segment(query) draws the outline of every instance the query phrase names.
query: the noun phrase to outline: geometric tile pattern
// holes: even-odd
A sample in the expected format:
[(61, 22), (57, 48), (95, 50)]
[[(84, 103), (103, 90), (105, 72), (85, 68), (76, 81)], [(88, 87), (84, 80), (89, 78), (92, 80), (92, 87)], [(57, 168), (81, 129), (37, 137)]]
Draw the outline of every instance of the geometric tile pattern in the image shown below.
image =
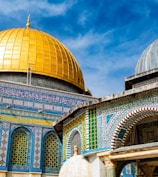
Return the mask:
[[(43, 159), (43, 172), (48, 173), (58, 173), (61, 165), (61, 145), (55, 133), (56, 132), (52, 132), (52, 128), (32, 127), (34, 126), (30, 127), (26, 126), (24, 127), (17, 124), (12, 124), (3, 122), (0, 122), (0, 145), (1, 143), (0, 152), (0, 168), (9, 168), (10, 171), (27, 171), (32, 169), (33, 167), (33, 170), (41, 170), (41, 154), (44, 158)], [(42, 145), (42, 135), (45, 135), (45, 140), (43, 140), (44, 144), (43, 145), (43, 154), (41, 153)], [(9, 142), (9, 133), (11, 135), (11, 139)], [(33, 133), (33, 140), (31, 137), (31, 132)], [(33, 162), (32, 164), (31, 161), (31, 157), (33, 157)], [(7, 159), (9, 159), (8, 167), (7, 164)], [(8, 153), (8, 144), (10, 148)], [(32, 147), (32, 143), (33, 141), (33, 145)], [(51, 134), (50, 132), (51, 129)], [(41, 133), (44, 132), (46, 133)]]
[(12, 161), (12, 164), (15, 165), (25, 165), (27, 164), (28, 146), (28, 138), (27, 134), (23, 131), (17, 131), (14, 135), (12, 145), (12, 159), (11, 157)]
[(81, 145), (81, 135), (80, 135), (81, 133), (79, 129), (79, 127), (76, 127), (69, 132), (69, 136), (66, 143), (66, 148), (63, 149), (66, 149), (66, 159), (70, 158), (74, 153), (74, 145), (78, 146), (78, 153), (80, 156), (82, 148)]
[(59, 173), (59, 170), (61, 166), (61, 144), (59, 140), (53, 131), (49, 132), (44, 136), (43, 145), (43, 153), (42, 158), (43, 156), (42, 162), (43, 160), (42, 172), (47, 173)]
[(72, 135), (77, 131), (81, 135), (80, 139), (81, 137), (81, 154), (82, 152), (82, 151), (86, 150), (86, 134), (85, 117), (85, 113), (82, 113), (82, 114), (74, 119), (69, 121), (69, 122), (64, 125), (63, 130), (63, 136), (64, 134), (63, 141), (63, 148), (64, 146), (63, 155), (63, 160), (65, 160), (71, 156), (71, 142), (70, 142), (72, 139)]
[(7, 151), (8, 143), (9, 128), (9, 123), (3, 123), (2, 127), (1, 128), (1, 140), (0, 155), (0, 166), (6, 166)]
[[(63, 92), (42, 88), (36, 88), (25, 85), (21, 85), (4, 82), (2, 81), (0, 84), (0, 121), (5, 122), (5, 121), (14, 123), (16, 124), (10, 127), (10, 123), (3, 123), (0, 126), (0, 167), (5, 167), (10, 170), (23, 171), (27, 171), (32, 169), (30, 168), (35, 168), (32, 170), (39, 170), (41, 166), (41, 154), (42, 144), (41, 144), (43, 133), (38, 127), (45, 127), (53, 129), (52, 123), (71, 108), (80, 103), (90, 100), (96, 100), (96, 98)], [(54, 165), (55, 170), (52, 172), (58, 171), (61, 163), (61, 145), (59, 140), (57, 138), (58, 144), (58, 166), (56, 169), (56, 162)], [(82, 137), (82, 150), (86, 149), (85, 139), (86, 136), (84, 132), (86, 130), (81, 127), (86, 127), (84, 122), (80, 128), (79, 126), (79, 131), (84, 133), (84, 137)], [(26, 128), (22, 128), (21, 124), (26, 126), (29, 125), (33, 127), (37, 125), (37, 129), (32, 129), (32, 132), (30, 127)], [(21, 138), (21, 144), (24, 146), (22, 147), (16, 142), (19, 140), (18, 138)], [(8, 167), (6, 167), (7, 163), (7, 159), (11, 159), (13, 157), (13, 161), (8, 163)], [(21, 154), (19, 161), (17, 156), (18, 153)], [(56, 157), (54, 155), (53, 160), (55, 162)], [(9, 148), (11, 152), (8, 152), (8, 146)], [(17, 152), (13, 151), (17, 148)], [(9, 137), (11, 140), (9, 143)]]
[(96, 113), (96, 109), (90, 109), (89, 112), (89, 149), (96, 149), (97, 147), (97, 128)]
[(0, 85), (0, 104), (1, 104), (12, 107), (13, 105), (15, 110), (15, 108), (17, 108), (25, 110), (33, 110), (37, 112), (39, 111), (37, 110), (44, 110), (45, 112), (49, 112), (52, 114), (55, 112), (60, 114), (58, 115), (62, 115), (71, 108), (75, 106), (77, 104), (90, 100), (95, 100), (95, 98), (85, 97), (87, 96), (74, 95), (70, 93), (69, 94), (56, 91), (51, 91), (44, 89), (43, 90), (24, 86), (17, 85), (9, 83), (1, 82)]
[[(27, 117), (29, 118), (21, 117), (24, 115), (20, 116), (22, 115), (18, 115), (19, 114), (23, 114), (22, 110), (20, 113), (19, 112), (15, 110), (10, 112), (9, 111), (7, 112), (6, 110), (6, 116), (3, 111), (2, 115), (0, 111), (0, 121), (8, 121), (14, 123), (21, 123), (28, 124), (33, 125), (31, 124), (36, 125), (51, 126), (52, 126), (52, 122), (55, 120), (47, 120), (47, 118), (43, 119), (44, 118), (40, 119), (40, 117), (38, 120), (38, 117), (34, 117), (34, 118), (30, 116)], [(13, 117), (12, 113), (13, 114), (12, 112), (16, 113), (14, 115)], [(17, 112), (17, 115), (16, 114)]]
[(90, 144), (89, 139), (89, 112), (88, 108), (85, 112), (85, 127), (86, 141), (86, 150), (89, 150), (89, 142)]
[[(111, 142), (112, 149), (114, 149), (121, 146), (124, 146), (126, 138), (132, 127), (136, 125), (138, 122), (147, 117), (149, 117), (158, 116), (158, 108), (151, 107), (148, 107), (144, 108), (140, 108), (133, 111), (124, 118), (122, 120), (117, 127), (113, 135), (112, 144)], [(157, 122), (154, 122), (152, 128), (154, 128), (154, 124), (155, 126)], [(148, 143), (146, 142), (142, 143), (140, 144), (143, 144)], [(152, 130), (150, 127), (150, 131)], [(152, 137), (154, 137), (153, 134)], [(121, 141), (118, 140), (120, 139)], [(149, 123), (148, 124), (149, 126)]]
[(58, 143), (57, 138), (53, 135), (51, 134), (47, 136), (44, 142), (44, 148), (45, 146), (44, 153), (44, 168), (47, 167), (57, 167), (58, 165)]
[(11, 152), (10, 153), (9, 170), (21, 170), (25, 171), (30, 169), (30, 165), (31, 151), (32, 144), (31, 135), (30, 137), (31, 133), (28, 130), (28, 129), (22, 127), (18, 127), (20, 128), (15, 129), (12, 133), (10, 145)]
[(123, 145), (127, 135), (131, 128), (133, 126), (139, 121), (144, 118), (148, 115), (157, 114), (158, 102), (158, 98), (157, 94), (156, 97), (153, 93), (149, 93), (140, 97), (135, 99), (133, 98), (125, 100), (126, 99), (125, 97), (124, 102), (118, 101), (117, 102), (100, 107), (97, 108), (97, 124), (98, 128), (97, 133), (98, 131), (98, 148), (102, 148), (107, 150), (112, 148), (119, 147)]
[(39, 128), (35, 130), (35, 137), (34, 152), (34, 160), (33, 167), (36, 168), (40, 168), (40, 160), (41, 146), (41, 136), (42, 132), (41, 134), (42, 130), (43, 129)]

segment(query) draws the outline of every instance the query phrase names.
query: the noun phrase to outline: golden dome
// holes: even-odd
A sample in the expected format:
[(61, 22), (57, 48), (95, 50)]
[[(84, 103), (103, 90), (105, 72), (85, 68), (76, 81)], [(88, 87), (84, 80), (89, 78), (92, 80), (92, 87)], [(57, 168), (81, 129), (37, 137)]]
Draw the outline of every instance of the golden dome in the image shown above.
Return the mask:
[(63, 44), (53, 37), (43, 32), (34, 29), (26, 28), (15, 28), (6, 30), (0, 32), (0, 72), (20, 72), (27, 73), (29, 67), (32, 73), (47, 76), (65, 81), (76, 86), (84, 91), (84, 82), (81, 70), (76, 60), (67, 48)]

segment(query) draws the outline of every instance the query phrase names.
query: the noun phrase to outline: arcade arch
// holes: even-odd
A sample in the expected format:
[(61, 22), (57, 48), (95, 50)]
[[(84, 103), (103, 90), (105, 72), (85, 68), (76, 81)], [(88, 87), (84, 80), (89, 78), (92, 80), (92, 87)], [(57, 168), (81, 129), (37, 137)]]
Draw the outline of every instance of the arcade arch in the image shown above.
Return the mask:
[(135, 164), (135, 175), (138, 177), (152, 177), (157, 175), (158, 169), (158, 108), (142, 108), (137, 110), (136, 110), (126, 116), (120, 123), (117, 127), (113, 136), (111, 146), (113, 150), (104, 152), (98, 154), (101, 158), (105, 164), (106, 169), (107, 177), (121, 177), (121, 169), (128, 164)]

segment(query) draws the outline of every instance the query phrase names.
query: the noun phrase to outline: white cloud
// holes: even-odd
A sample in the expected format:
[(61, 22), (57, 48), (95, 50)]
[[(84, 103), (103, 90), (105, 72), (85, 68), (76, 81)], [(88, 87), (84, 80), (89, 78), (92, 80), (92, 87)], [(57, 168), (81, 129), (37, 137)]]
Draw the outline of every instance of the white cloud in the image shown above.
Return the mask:
[(39, 1), (34, 0), (30, 1), (27, 0), (23, 1), (19, 0), (11, 1), (8, 0), (4, 1), (0, 0), (0, 10), (1, 14), (8, 15), (12, 14), (13, 16), (14, 14), (15, 13), (20, 11), (26, 12), (24, 11), (31, 12), (42, 15), (43, 16), (49, 16), (64, 15), (67, 10), (73, 6), (76, 1), (70, 0), (68, 0), (59, 4), (48, 3), (46, 0), (37, 0)]
[[(120, 58), (119, 53), (117, 57), (112, 59), (116, 61), (114, 62), (108, 58), (107, 61), (105, 58), (104, 60), (99, 57), (100, 56), (95, 56), (98, 60), (98, 64), (96, 60), (94, 64), (93, 63), (93, 58), (91, 65), (92, 65), (97, 68), (97, 72), (96, 72), (92, 70), (91, 72), (83, 71), (84, 73), (84, 75), (86, 87), (88, 87), (91, 91), (94, 96), (100, 97), (115, 93), (119, 92), (124, 90), (124, 81), (125, 77), (127, 77), (131, 75), (134, 75), (135, 61), (137, 61), (138, 55), (132, 56), (130, 57), (132, 58), (126, 58), (126, 55), (124, 58)], [(133, 72), (129, 72), (128, 76), (127, 73), (128, 68), (130, 70), (132, 67)], [(123, 72), (124, 69), (127, 72)], [(119, 73), (122, 72), (121, 74)]]
[[(115, 93), (124, 89), (124, 78), (134, 74), (134, 70), (141, 53), (143, 52), (143, 48), (142, 41), (138, 39), (131, 41), (125, 41), (120, 44), (113, 44), (112, 50), (107, 48), (109, 44), (114, 43), (114, 40), (111, 34), (117, 29), (101, 34), (97, 33), (93, 33), (92, 30), (84, 35), (80, 35), (76, 38), (70, 38), (64, 41), (65, 44), (76, 57), (80, 64), (85, 80), (86, 87), (90, 89), (93, 95), (99, 97)], [(95, 47), (96, 52), (91, 51), (91, 47)], [(129, 75), (127, 75), (127, 70), (129, 70)], [(118, 74), (117, 76), (117, 72), (119, 72)]]
[(106, 38), (107, 33), (101, 34), (97, 33), (93, 33), (93, 30), (91, 30), (86, 33), (87, 34), (81, 35), (83, 34), (78, 34), (77, 38), (69, 38), (64, 40), (64, 42), (66, 45), (67, 46), (73, 50), (77, 49), (81, 50), (79, 49), (86, 49), (86, 48), (91, 46), (95, 44), (95, 45), (99, 44), (103, 44), (105, 45), (109, 42), (108, 38)]
[(92, 13), (90, 13), (86, 10), (84, 10), (79, 16), (78, 20), (78, 24), (82, 25), (80, 26), (85, 26), (88, 20), (89, 17), (90, 19), (91, 14)]
[[(85, 34), (81, 31), (74, 31), (74, 33), (77, 37), (72, 36), (72, 37), (65, 35), (63, 42), (70, 50), (76, 58), (80, 65), (84, 75), (86, 86), (91, 90), (94, 95), (99, 97), (118, 92), (122, 90), (124, 86), (124, 77), (134, 74), (134, 70), (136, 63), (140, 56), (140, 54), (143, 50), (147, 38), (147, 34), (145, 31), (143, 35), (135, 40), (129, 42), (130, 36), (129, 38), (130, 32), (136, 25), (135, 21), (132, 21), (127, 24), (123, 24), (117, 28), (112, 29), (107, 31), (105, 26), (105, 32), (101, 33), (97, 32), (98, 26), (95, 30), (87, 26), (86, 25), (88, 21), (94, 14), (87, 10), (83, 10), (79, 16), (77, 23), (88, 30)], [(34, 14), (36, 19), (39, 15), (39, 18), (44, 17), (62, 15), (66, 15), (66, 13), (78, 0), (68, 0), (62, 3), (55, 4), (49, 3), (45, 0), (33, 0), (29, 1), (27, 0), (23, 1), (19, 0), (12, 1), (6, 0), (4, 1), (0, 0), (0, 11), (1, 15), (9, 16), (15, 19), (22, 19), (22, 15), (27, 13)], [(141, 12), (139, 8), (136, 8), (132, 10), (138, 12), (138, 13), (144, 13), (144, 10)], [(150, 12), (148, 8), (146, 8), (146, 17), (150, 16)], [(63, 23), (71, 23), (71, 19), (68, 21)], [(72, 29), (70, 25), (64, 27)], [(127, 70), (131, 70), (130, 71), (129, 75), (127, 75)], [(117, 73), (122, 71), (119, 75), (118, 77)]]

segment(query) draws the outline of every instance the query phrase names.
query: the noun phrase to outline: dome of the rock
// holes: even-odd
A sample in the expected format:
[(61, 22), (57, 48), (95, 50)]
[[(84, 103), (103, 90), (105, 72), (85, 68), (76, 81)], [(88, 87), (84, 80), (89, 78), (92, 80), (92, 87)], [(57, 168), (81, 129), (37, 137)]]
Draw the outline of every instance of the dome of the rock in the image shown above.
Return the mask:
[[(9, 80), (17, 82), (21, 82), (26, 83), (26, 76), (29, 72), (33, 78), (38, 78), (30, 81), (35, 85), (54, 88), (56, 89), (70, 91), (67, 88), (73, 87), (81, 93), (85, 91), (84, 86), (84, 82), (81, 70), (76, 60), (69, 50), (60, 42), (58, 40), (44, 32), (29, 28), (15, 28), (11, 29), (0, 31), (0, 79), (5, 80)], [(51, 85), (52, 79), (54, 83)], [(64, 87), (67, 87), (65, 90)]]

